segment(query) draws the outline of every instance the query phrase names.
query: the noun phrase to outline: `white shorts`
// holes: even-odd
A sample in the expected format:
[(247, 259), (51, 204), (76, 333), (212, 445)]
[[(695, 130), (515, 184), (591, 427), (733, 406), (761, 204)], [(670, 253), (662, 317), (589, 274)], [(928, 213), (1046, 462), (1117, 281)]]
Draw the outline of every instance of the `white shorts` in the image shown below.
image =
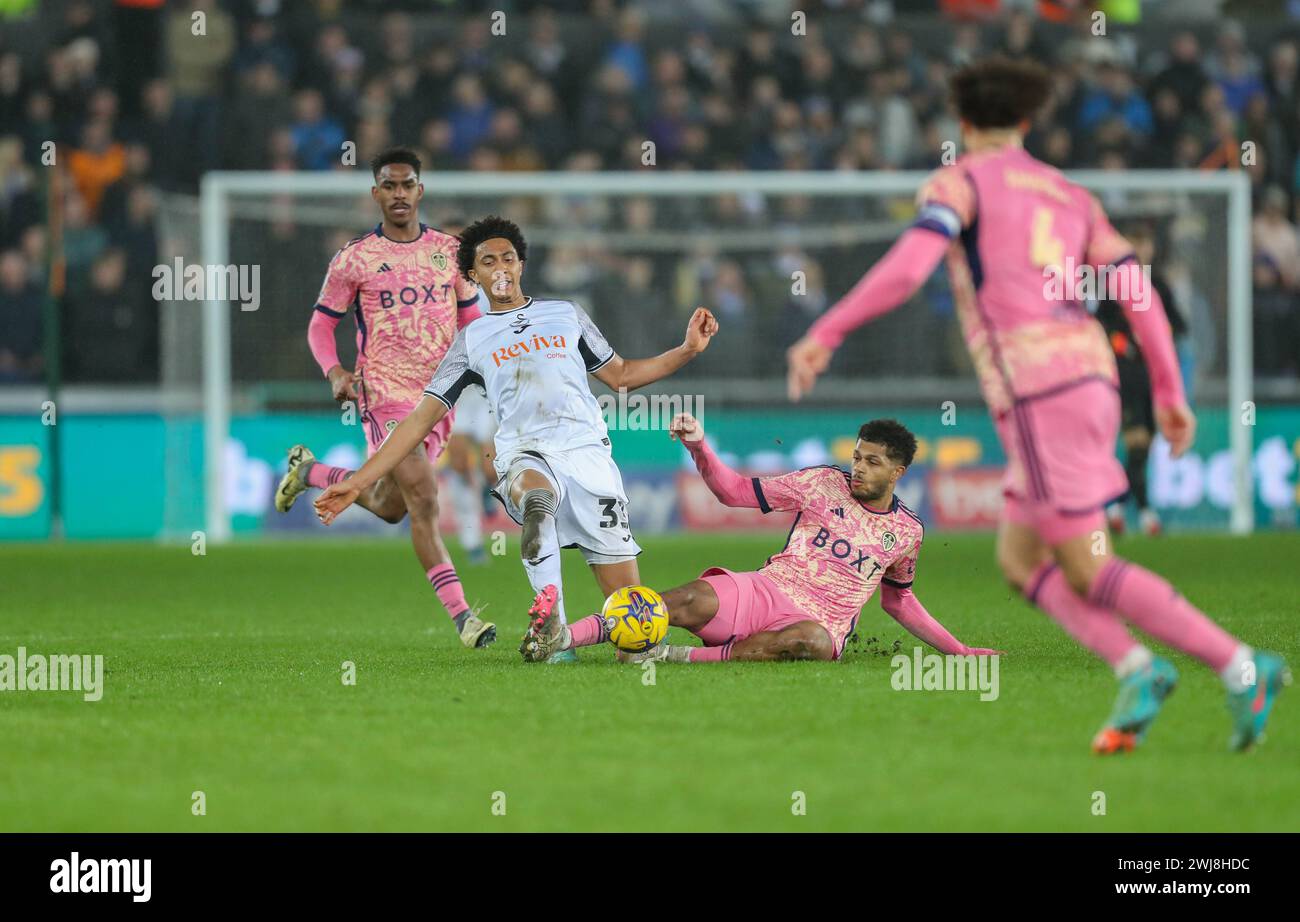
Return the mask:
[(452, 434), (462, 435), (482, 445), (490, 445), (497, 430), (496, 420), (482, 391), (476, 386), (472, 385), (464, 388), (456, 404)]
[(511, 518), (522, 525), (522, 511), (509, 500), (510, 483), (525, 470), (537, 470), (555, 485), (558, 492), (556, 527), (560, 545), (565, 548), (580, 548), (589, 564), (616, 563), (636, 557), (642, 551), (630, 532), (626, 497), (620, 473), (607, 446), (587, 445), (556, 452), (514, 451), (493, 460), (499, 478), (493, 492), (500, 499)]

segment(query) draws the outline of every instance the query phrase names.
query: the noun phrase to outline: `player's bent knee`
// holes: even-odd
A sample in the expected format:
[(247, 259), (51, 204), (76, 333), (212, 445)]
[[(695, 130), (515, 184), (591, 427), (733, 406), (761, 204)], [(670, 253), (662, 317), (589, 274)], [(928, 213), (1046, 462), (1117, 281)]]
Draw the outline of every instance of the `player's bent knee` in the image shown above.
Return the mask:
[(705, 624), (716, 614), (717, 606), (716, 596), (708, 583), (703, 580), (695, 580), (689, 583), (666, 591), (662, 595), (668, 610), (670, 625), (686, 628), (691, 631)]
[(834, 647), (829, 635), (821, 626), (810, 622), (802, 622), (781, 632), (778, 643), (778, 655), (785, 659), (798, 660), (831, 660), (834, 656)]

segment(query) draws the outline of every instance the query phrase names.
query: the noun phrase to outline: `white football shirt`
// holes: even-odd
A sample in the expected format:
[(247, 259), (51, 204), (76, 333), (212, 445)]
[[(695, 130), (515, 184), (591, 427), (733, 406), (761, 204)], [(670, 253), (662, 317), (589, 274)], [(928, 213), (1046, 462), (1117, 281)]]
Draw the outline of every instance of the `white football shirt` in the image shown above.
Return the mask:
[(452, 408), (464, 387), (475, 385), (482, 387), (499, 424), (494, 443), (499, 456), (518, 451), (554, 452), (569, 447), (596, 444), (609, 445), (607, 427), (586, 377), (613, 359), (614, 350), (584, 311), (573, 302), (561, 300), (531, 300), (515, 310), (488, 312), (460, 329), (424, 392)]

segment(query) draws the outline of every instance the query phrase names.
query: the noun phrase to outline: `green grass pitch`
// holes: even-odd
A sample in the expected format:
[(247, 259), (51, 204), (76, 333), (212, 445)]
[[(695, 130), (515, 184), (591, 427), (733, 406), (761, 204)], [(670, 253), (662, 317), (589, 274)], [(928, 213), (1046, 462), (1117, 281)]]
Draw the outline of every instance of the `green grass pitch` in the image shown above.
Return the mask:
[[(852, 651), (842, 663), (660, 665), (650, 686), (639, 668), (616, 665), (609, 647), (587, 648), (578, 666), (527, 666), (515, 652), (530, 594), (514, 549), (482, 568), (461, 567), (469, 599), (487, 602), (500, 638), (487, 652), (462, 650), (404, 541), (263, 543), (214, 548), (198, 558), (185, 546), (93, 544), (10, 546), (0, 551), (0, 653), (97, 653), (105, 655), (105, 697), (89, 704), (78, 693), (0, 692), (0, 831), (224, 830), (1300, 830), (1300, 688), (1282, 695), (1265, 745), (1245, 757), (1226, 752), (1228, 724), (1220, 681), (1194, 661), (1175, 656), (1183, 680), (1142, 750), (1106, 761), (1089, 754), (1088, 741), (1111, 706), (1115, 685), (1108, 669), (1003, 586), (995, 571), (991, 537), (931, 534), (921, 555), (915, 591), (932, 612), (966, 642), (1004, 648), (998, 700), (981, 703), (973, 692), (895, 692), (887, 656)], [(1246, 539), (1189, 535), (1124, 541), (1121, 552), (1162, 572), (1228, 628), (1300, 665), (1296, 535), (1261, 535)], [(644, 582), (663, 589), (687, 581), (709, 564), (752, 569), (782, 542), (780, 535), (649, 538), (641, 563)], [(569, 613), (576, 617), (596, 609), (600, 595), (576, 552), (565, 552)], [(859, 636), (910, 651), (913, 641), (871, 600), (859, 624)], [(356, 663), (356, 686), (341, 682), (343, 661)], [(206, 797), (206, 816), (192, 815), (195, 791)], [(1093, 814), (1098, 791), (1105, 794), (1105, 815)]]

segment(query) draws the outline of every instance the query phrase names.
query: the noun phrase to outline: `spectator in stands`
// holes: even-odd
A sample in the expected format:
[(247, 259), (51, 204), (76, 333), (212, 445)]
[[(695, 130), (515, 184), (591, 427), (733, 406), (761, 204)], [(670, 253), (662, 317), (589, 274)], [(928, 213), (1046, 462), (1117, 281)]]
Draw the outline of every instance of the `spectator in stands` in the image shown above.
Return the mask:
[(301, 168), (307, 170), (331, 170), (340, 162), (343, 152), (344, 133), (339, 124), (326, 114), (322, 94), (316, 89), (307, 89), (299, 92), (294, 100), (295, 120), (290, 129), (294, 153)]
[(42, 341), (43, 299), (41, 291), (30, 278), (26, 259), (18, 249), (0, 250), (0, 383), (24, 383), (38, 380), (43, 367)]
[(1211, 78), (1223, 89), (1227, 107), (1237, 116), (1241, 116), (1245, 111), (1252, 97), (1265, 91), (1259, 59), (1246, 45), (1244, 30), (1238, 22), (1227, 20), (1219, 25), (1216, 52), (1209, 57), (1208, 70)]
[(1199, 106), (1208, 78), (1201, 63), (1201, 49), (1196, 35), (1191, 30), (1180, 30), (1171, 38), (1168, 64), (1154, 78), (1149, 89), (1152, 97), (1163, 90), (1168, 90), (1177, 96), (1182, 111), (1187, 112), (1195, 111)]
[(264, 65), (269, 66), (278, 76), (280, 81), (287, 83), (293, 79), (295, 68), (295, 55), (291, 46), (280, 38), (277, 22), (271, 17), (257, 17), (247, 24), (245, 38), (233, 62), (236, 75), (242, 76), (247, 72)]
[(250, 65), (239, 77), (239, 92), (229, 104), (225, 113), (224, 148), (224, 166), (235, 169), (265, 169), (268, 156), (268, 143), (276, 127), (293, 123), (293, 105), (280, 70), (269, 60), (264, 59)]
[(518, 112), (510, 107), (495, 111), (487, 144), (499, 157), (499, 169), (506, 171), (536, 171), (544, 168), (544, 161), (524, 131), (523, 124)]
[(1024, 10), (1016, 9), (1008, 15), (999, 50), (1006, 56), (1016, 59), (1025, 58), (1049, 64), (1054, 60), (1053, 47), (1037, 33), (1033, 19)]
[(67, 380), (80, 383), (109, 383), (133, 380), (148, 380), (157, 378), (157, 319), (153, 301), (141, 298), (138, 292), (126, 287), (126, 255), (119, 249), (110, 248), (102, 252), (93, 263), (88, 291), (67, 297), (65, 328), (65, 371)]
[(648, 60), (643, 44), (644, 22), (642, 15), (635, 7), (629, 7), (619, 16), (617, 39), (608, 50), (605, 57), (605, 64), (619, 69), (626, 74), (633, 89), (638, 92), (648, 88), (650, 76)]
[(176, 113), (184, 131), (192, 140), (193, 165), (187, 178), (193, 187), (200, 175), (216, 166), (219, 132), (219, 99), (223, 86), (225, 69), (234, 56), (237, 34), (233, 18), (213, 0), (190, 0), (187, 5), (170, 13), (166, 22), (167, 74), (174, 96)]
[(1264, 191), (1259, 214), (1252, 221), (1252, 239), (1254, 251), (1254, 303), (1256, 358), (1256, 371), (1262, 374), (1296, 374), (1300, 365), (1300, 237), (1295, 226), (1287, 218), (1287, 195), (1281, 187), (1271, 186)]
[(67, 163), (69, 171), (92, 220), (97, 219), (100, 203), (105, 189), (124, 175), (126, 164), (126, 152), (124, 146), (112, 138), (110, 123), (104, 119), (97, 119), (87, 123), (83, 129), (80, 145), (69, 152)]
[(1287, 176), (1300, 153), (1300, 45), (1296, 40), (1286, 39), (1275, 44), (1270, 53), (1266, 85), (1269, 103), (1268, 117), (1271, 123), (1282, 135), (1284, 147), (1279, 156), (1278, 182), (1289, 182)]
[[(1260, 201), (1261, 234), (1275, 239), (1275, 184), (1300, 215), (1300, 128), (1297, 39), (1293, 36), (1251, 41), (1236, 23), (1222, 27), (1206, 57), (1192, 29), (1180, 28), (1161, 52), (1164, 34), (1146, 24), (1106, 38), (1071, 41), (1069, 28), (1048, 20), (1037, 4), (984, 0), (952, 6), (981, 11), (980, 22), (901, 18), (884, 29), (862, 15), (860, 4), (815, 4), (804, 36), (774, 25), (709, 18), (727, 4), (699, 3), (689, 21), (675, 8), (574, 0), (558, 10), (529, 2), (511, 14), (509, 37), (493, 36), (487, 16), (415, 13), (413, 3), (375, 15), (381, 4), (255, 3), (248, 0), (183, 0), (131, 13), (106, 1), (65, 0), (32, 42), (0, 40), (0, 130), (18, 142), (0, 140), (0, 251), (22, 248), (29, 273), (43, 271), (42, 145), (56, 141), (75, 184), (65, 210), (71, 288), (77, 297), (105, 247), (122, 251), (133, 278), (156, 246), (143, 227), (157, 211), (161, 192), (193, 194), (205, 169), (339, 169), (344, 138), (357, 141), (359, 155), (401, 140), (419, 145), (428, 170), (541, 169), (930, 169), (938, 164), (944, 140), (956, 139), (945, 90), (949, 65), (995, 50), (1053, 61), (1055, 96), (1026, 141), (1032, 151), (1065, 168), (1174, 167), (1241, 168), (1241, 140), (1255, 141), (1256, 165), (1245, 165)], [(810, 220), (795, 204), (725, 196), (657, 202), (656, 227), (746, 229)], [(767, 298), (762, 260), (749, 265), (728, 252), (707, 257), (692, 307), (718, 285), (721, 296), (749, 303), (754, 330), (779, 326), (783, 294)], [(577, 196), (549, 220), (593, 229), (608, 226), (610, 205), (598, 196)], [(1281, 303), (1287, 288), (1274, 243), (1258, 247), (1260, 295)], [(607, 251), (594, 258), (606, 279), (647, 270), (633, 259)], [(839, 219), (852, 202), (822, 202), (817, 207)], [(866, 204), (869, 219), (896, 218), (877, 201)], [(643, 164), (645, 140), (656, 143), (656, 165)], [(651, 265), (650, 275), (665, 282), (673, 267)], [(827, 277), (830, 292), (852, 281)], [(936, 329), (953, 318), (934, 315)]]
[(24, 99), (28, 90), (25, 84), (21, 57), (14, 51), (0, 53), (0, 124), (11, 127), (18, 125), (23, 117)]
[(452, 87), (453, 105), (446, 116), (452, 130), (451, 149), (456, 156), (463, 157), (483, 142), (490, 133), (494, 108), (486, 92), (481, 78), (471, 74), (463, 74), (455, 79)]
[(1084, 132), (1094, 131), (1104, 122), (1116, 117), (1131, 135), (1145, 139), (1152, 132), (1153, 120), (1150, 108), (1146, 100), (1136, 87), (1130, 72), (1119, 61), (1109, 60), (1098, 63), (1096, 85), (1085, 92), (1078, 118), (1078, 128)]
[(40, 208), (33, 171), (23, 160), (23, 144), (16, 136), (0, 136), (0, 250), (16, 247), (25, 231), (40, 219)]
[(543, 160), (545, 170), (557, 168), (570, 143), (570, 132), (566, 121), (559, 108), (554, 90), (546, 82), (536, 82), (529, 87), (524, 99), (524, 113), (527, 135), (536, 146)]
[(197, 139), (188, 133), (186, 125), (175, 108), (174, 97), (170, 84), (161, 78), (146, 84), (144, 91), (144, 117), (132, 128), (131, 135), (148, 148), (153, 172), (153, 181), (162, 188), (173, 191), (193, 186), (197, 178), (193, 165)]

